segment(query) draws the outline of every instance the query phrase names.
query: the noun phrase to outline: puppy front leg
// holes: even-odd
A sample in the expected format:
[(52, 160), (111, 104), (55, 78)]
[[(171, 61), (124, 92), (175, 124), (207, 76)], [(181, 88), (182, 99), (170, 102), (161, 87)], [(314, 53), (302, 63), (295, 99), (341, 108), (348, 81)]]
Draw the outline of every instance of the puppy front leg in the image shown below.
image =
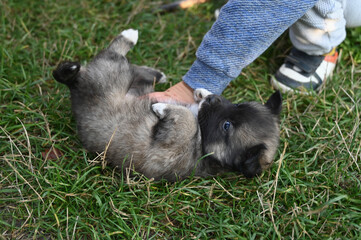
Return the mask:
[(203, 100), (209, 95), (212, 95), (212, 93), (207, 90), (202, 88), (197, 88), (199, 89), (195, 89), (193, 95), (194, 93), (194, 100), (198, 103), (199, 103)]
[(168, 104), (162, 103), (156, 103), (152, 105), (152, 109), (155, 114), (160, 118), (158, 119), (163, 119), (165, 116), (165, 111), (167, 108)]
[(153, 111), (159, 119), (158, 123), (153, 127), (153, 139), (161, 142), (170, 144), (173, 143), (177, 145), (179, 142), (187, 141), (187, 139), (191, 138), (198, 132), (196, 119), (190, 111), (186, 108), (182, 106), (168, 104), (162, 103), (156, 103), (152, 105)]

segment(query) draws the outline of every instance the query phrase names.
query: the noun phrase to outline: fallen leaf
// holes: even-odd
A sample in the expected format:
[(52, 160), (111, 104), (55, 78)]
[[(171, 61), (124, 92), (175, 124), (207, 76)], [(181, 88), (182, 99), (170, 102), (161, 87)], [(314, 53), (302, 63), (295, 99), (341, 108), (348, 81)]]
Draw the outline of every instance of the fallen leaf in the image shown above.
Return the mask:
[(45, 150), (46, 151), (41, 152), (43, 158), (46, 160), (46, 159), (51, 160), (56, 160), (63, 156), (64, 155), (60, 150), (53, 147), (50, 148)]

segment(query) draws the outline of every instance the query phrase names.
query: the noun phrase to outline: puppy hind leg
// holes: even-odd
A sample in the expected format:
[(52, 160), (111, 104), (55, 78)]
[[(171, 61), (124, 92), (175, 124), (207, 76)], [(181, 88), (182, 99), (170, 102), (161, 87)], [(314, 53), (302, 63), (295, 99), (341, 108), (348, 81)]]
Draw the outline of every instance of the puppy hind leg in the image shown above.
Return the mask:
[(138, 30), (131, 29), (127, 29), (127, 30), (122, 31), (111, 43), (108, 48), (109, 50), (114, 51), (121, 55), (125, 56), (132, 47), (137, 43), (138, 39)]
[(140, 80), (142, 80), (153, 84), (154, 83), (162, 83), (166, 82), (167, 79), (165, 74), (162, 72), (156, 69), (150, 67), (144, 66), (138, 66), (133, 64), (132, 66), (134, 70), (135, 76)]
[(130, 49), (135, 45), (138, 39), (138, 30), (129, 29), (122, 32), (111, 42), (107, 48), (101, 51), (87, 64), (86, 69), (83, 73), (83, 77), (81, 83), (86, 88), (91, 90), (95, 94), (102, 96), (115, 96), (117, 99), (126, 95), (133, 81), (133, 72), (129, 63), (125, 56)]
[(68, 85), (66, 86), (70, 86), (74, 84), (76, 80), (77, 75), (80, 69), (80, 63), (78, 62), (63, 61), (65, 62), (61, 62), (53, 72), (53, 76), (58, 82)]
[(149, 93), (153, 91), (154, 89), (154, 84), (157, 83), (162, 83), (166, 82), (166, 77), (164, 73), (156, 69), (144, 66), (131, 65), (134, 74), (134, 78), (128, 93), (134, 96), (141, 96)]

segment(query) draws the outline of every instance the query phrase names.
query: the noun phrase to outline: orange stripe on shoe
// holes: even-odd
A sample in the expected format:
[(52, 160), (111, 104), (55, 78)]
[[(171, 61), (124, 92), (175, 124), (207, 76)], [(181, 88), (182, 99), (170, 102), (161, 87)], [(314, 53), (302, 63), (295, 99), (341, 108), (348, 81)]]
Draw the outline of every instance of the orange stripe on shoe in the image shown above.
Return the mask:
[(338, 58), (338, 52), (336, 52), (332, 55), (326, 55), (324, 61), (330, 62), (332, 63), (336, 63)]

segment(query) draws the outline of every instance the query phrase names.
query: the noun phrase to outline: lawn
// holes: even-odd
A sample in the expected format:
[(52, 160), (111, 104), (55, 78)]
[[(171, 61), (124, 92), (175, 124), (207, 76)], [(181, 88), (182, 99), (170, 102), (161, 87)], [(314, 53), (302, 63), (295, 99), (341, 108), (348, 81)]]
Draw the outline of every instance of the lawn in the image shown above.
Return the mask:
[[(250, 179), (234, 174), (205, 179), (191, 178), (178, 183), (156, 182), (142, 177), (124, 178), (110, 167), (103, 167), (98, 157), (87, 153), (82, 147), (76, 135), (75, 123), (71, 113), (68, 89), (51, 78), (51, 72), (60, 60), (78, 60), (85, 63), (124, 29), (133, 28), (139, 29), (139, 43), (127, 56), (132, 63), (159, 68), (168, 75), (169, 83), (157, 86), (157, 90), (163, 90), (180, 80), (195, 59), (195, 52), (203, 37), (214, 21), (213, 11), (226, 1), (212, 1), (190, 9), (161, 14), (153, 10), (161, 5), (162, 1), (126, 0), (34, 1), (0, 0), (0, 194), (0, 239), (361, 239), (361, 149), (360, 119), (361, 93), (361, 28), (349, 30), (347, 38), (339, 48), (341, 54), (335, 72), (318, 95), (284, 94), (283, 111), (281, 115), (281, 143), (273, 166), (258, 177)], [(276, 71), (291, 46), (285, 33), (265, 53), (243, 71), (224, 92), (224, 96), (236, 102), (255, 100), (262, 102), (273, 92), (269, 83), (270, 75)], [(60, 150), (55, 155), (51, 148)]]

